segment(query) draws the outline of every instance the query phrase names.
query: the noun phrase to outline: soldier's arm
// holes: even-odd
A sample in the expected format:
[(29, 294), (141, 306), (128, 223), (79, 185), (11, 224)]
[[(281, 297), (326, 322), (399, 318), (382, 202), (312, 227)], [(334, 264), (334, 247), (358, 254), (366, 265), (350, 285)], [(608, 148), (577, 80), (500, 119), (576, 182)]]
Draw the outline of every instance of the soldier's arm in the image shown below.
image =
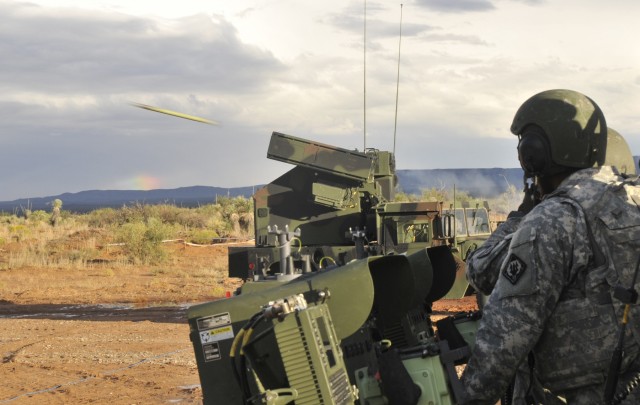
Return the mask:
[(478, 291), (488, 296), (493, 289), (497, 280), (501, 266), (506, 256), (512, 234), (516, 231), (523, 217), (529, 213), (540, 201), (537, 191), (533, 185), (528, 185), (525, 178), (525, 187), (523, 200), (516, 211), (512, 211), (508, 216), (507, 221), (500, 225), (483, 245), (471, 254), (466, 260), (467, 270), (467, 278), (470, 284)]
[(484, 243), (477, 249), (470, 254), (466, 261), (466, 273), (468, 281), (476, 290), (486, 295), (490, 294), (494, 287), (498, 277), (501, 265), (507, 254), (510, 241), (513, 234), (517, 229), (522, 219), (523, 214), (516, 212), (512, 212), (506, 221), (500, 225)]
[(466, 404), (495, 404), (512, 379), (519, 365), (523, 363), (543, 332), (547, 320), (553, 311), (572, 269), (572, 252), (576, 226), (575, 209), (563, 204), (541, 204), (522, 221), (518, 230), (512, 236), (507, 255), (499, 272), (495, 287), (484, 309), (472, 356), (466, 368), (463, 378), (465, 396), (460, 403)]

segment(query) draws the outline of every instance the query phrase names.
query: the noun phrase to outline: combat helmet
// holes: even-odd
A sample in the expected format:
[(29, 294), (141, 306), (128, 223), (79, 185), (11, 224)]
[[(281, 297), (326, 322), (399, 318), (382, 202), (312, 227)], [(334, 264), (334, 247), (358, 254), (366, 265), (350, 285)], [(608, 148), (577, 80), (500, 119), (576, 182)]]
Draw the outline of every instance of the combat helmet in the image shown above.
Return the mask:
[(521, 165), (527, 175), (534, 176), (547, 176), (588, 167), (601, 166), (604, 162), (607, 139), (607, 128), (603, 112), (592, 99), (576, 91), (561, 89), (554, 89), (541, 92), (531, 97), (523, 103), (516, 113), (511, 126), (511, 132), (519, 137), (518, 152)]
[(607, 132), (607, 144), (605, 158), (603, 165), (611, 166), (615, 166), (621, 174), (634, 175), (636, 174), (635, 162), (630, 149), (626, 141), (622, 135), (612, 128), (608, 127)]

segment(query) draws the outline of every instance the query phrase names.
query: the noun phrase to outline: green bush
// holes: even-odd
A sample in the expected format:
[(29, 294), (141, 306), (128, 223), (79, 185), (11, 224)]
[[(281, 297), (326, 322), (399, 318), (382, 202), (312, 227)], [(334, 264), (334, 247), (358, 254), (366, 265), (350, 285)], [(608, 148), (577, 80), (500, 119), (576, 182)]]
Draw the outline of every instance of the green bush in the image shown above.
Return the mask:
[(99, 228), (104, 228), (116, 225), (120, 225), (120, 221), (121, 215), (117, 209), (111, 208), (103, 208), (94, 210), (85, 215), (85, 219), (88, 225), (92, 227)]
[(35, 210), (37, 211), (32, 211), (28, 218), (29, 222), (35, 223), (40, 222), (48, 222), (50, 217), (50, 214), (43, 210)]
[(192, 243), (196, 244), (207, 245), (211, 244), (214, 239), (219, 238), (218, 233), (214, 230), (204, 229), (199, 230), (195, 230), (188, 233), (186, 240)]
[(140, 221), (127, 223), (118, 228), (116, 238), (118, 242), (123, 244), (123, 249), (126, 253), (131, 261), (135, 263), (148, 264), (157, 264), (163, 262), (166, 258), (166, 254), (161, 245), (162, 241), (172, 235), (172, 229), (155, 218), (151, 218), (146, 222)]
[(11, 239), (17, 242), (21, 242), (26, 237), (31, 234), (31, 230), (23, 224), (19, 223), (17, 224), (13, 224), (9, 225), (8, 229)]

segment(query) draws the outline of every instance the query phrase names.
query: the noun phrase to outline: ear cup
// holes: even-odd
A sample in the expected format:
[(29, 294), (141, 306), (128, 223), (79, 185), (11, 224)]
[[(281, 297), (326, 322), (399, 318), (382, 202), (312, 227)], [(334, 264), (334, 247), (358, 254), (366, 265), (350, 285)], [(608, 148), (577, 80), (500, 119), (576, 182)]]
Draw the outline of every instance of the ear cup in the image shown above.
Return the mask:
[(552, 163), (550, 147), (545, 135), (541, 129), (535, 127), (525, 128), (522, 134), (518, 146), (518, 155), (521, 166), (528, 176), (540, 176), (548, 173), (554, 165)]

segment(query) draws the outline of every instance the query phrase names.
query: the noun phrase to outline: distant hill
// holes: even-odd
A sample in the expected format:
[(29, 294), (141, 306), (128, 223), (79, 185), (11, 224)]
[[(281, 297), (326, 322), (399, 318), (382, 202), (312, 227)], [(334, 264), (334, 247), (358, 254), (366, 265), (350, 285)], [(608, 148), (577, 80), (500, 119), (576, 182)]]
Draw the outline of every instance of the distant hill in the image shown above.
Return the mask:
[(0, 211), (9, 212), (15, 212), (21, 208), (29, 208), (33, 210), (50, 210), (52, 200), (57, 199), (63, 200), (63, 209), (74, 212), (85, 212), (104, 207), (111, 207), (116, 208), (137, 203), (152, 204), (166, 203), (186, 207), (194, 207), (201, 205), (214, 203), (217, 197), (235, 197), (240, 196), (249, 197), (262, 185), (253, 187), (223, 188), (218, 187), (200, 186), (185, 187), (173, 189), (139, 190), (92, 190), (75, 193), (65, 193), (60, 195), (35, 198), (28, 198), (11, 201), (0, 202)]
[(488, 169), (440, 169), (418, 170), (396, 170), (401, 191), (410, 194), (421, 194), (421, 190), (435, 188), (454, 189), (466, 192), (473, 196), (489, 198), (499, 195), (507, 191), (509, 185), (514, 185), (517, 189), (521, 189), (523, 184), (523, 171), (519, 168), (492, 168)]
[[(514, 185), (519, 191), (523, 185), (523, 172), (521, 168), (484, 168), (482, 169), (441, 169), (419, 170), (397, 170), (398, 181), (403, 192), (410, 194), (421, 194), (421, 190), (433, 188), (440, 188), (451, 189), (455, 186), (457, 190), (465, 191), (475, 197), (483, 197), (487, 198), (494, 197), (503, 193), (507, 190), (509, 185)], [(636, 171), (639, 172), (640, 156), (634, 156)]]
[[(9, 212), (17, 212), (22, 208), (34, 210), (50, 210), (52, 200), (59, 199), (63, 201), (63, 209), (74, 212), (84, 212), (103, 207), (111, 207), (116, 208), (137, 203), (151, 204), (166, 203), (186, 207), (194, 207), (200, 205), (214, 203), (217, 196), (240, 196), (249, 197), (263, 185), (234, 188), (224, 188), (205, 186), (198, 186), (144, 191), (138, 190), (92, 190), (75, 193), (66, 193), (59, 195), (0, 202), (0, 211)], [(423, 189), (446, 187), (450, 189), (455, 185), (458, 190), (466, 191), (475, 196), (488, 197), (502, 193), (507, 190), (508, 184), (519, 186), (522, 182), (522, 169), (431, 169), (429, 170), (397, 170), (400, 189), (408, 194), (420, 194)]]
[[(171, 189), (161, 189), (145, 191), (135, 190), (92, 190), (45, 197), (22, 199), (12, 201), (0, 202), (0, 211), (9, 212), (16, 212), (22, 208), (29, 208), (33, 210), (50, 210), (52, 201), (57, 198), (63, 200), (63, 209), (74, 212), (84, 212), (103, 207), (112, 207), (116, 208), (137, 203), (150, 204), (166, 203), (186, 207), (194, 207), (200, 205), (214, 203), (217, 197), (224, 196), (235, 197), (240, 196), (249, 197), (263, 185), (245, 187), (227, 188), (204, 186), (196, 186)], [(521, 190), (523, 179), (523, 171), (519, 168), (491, 168), (487, 169), (436, 169), (414, 170), (396, 170), (400, 190), (409, 194), (421, 194), (423, 189), (437, 188), (454, 189), (464, 191), (475, 197), (490, 198), (503, 193), (512, 185)], [(636, 168), (640, 157), (635, 156)]]

